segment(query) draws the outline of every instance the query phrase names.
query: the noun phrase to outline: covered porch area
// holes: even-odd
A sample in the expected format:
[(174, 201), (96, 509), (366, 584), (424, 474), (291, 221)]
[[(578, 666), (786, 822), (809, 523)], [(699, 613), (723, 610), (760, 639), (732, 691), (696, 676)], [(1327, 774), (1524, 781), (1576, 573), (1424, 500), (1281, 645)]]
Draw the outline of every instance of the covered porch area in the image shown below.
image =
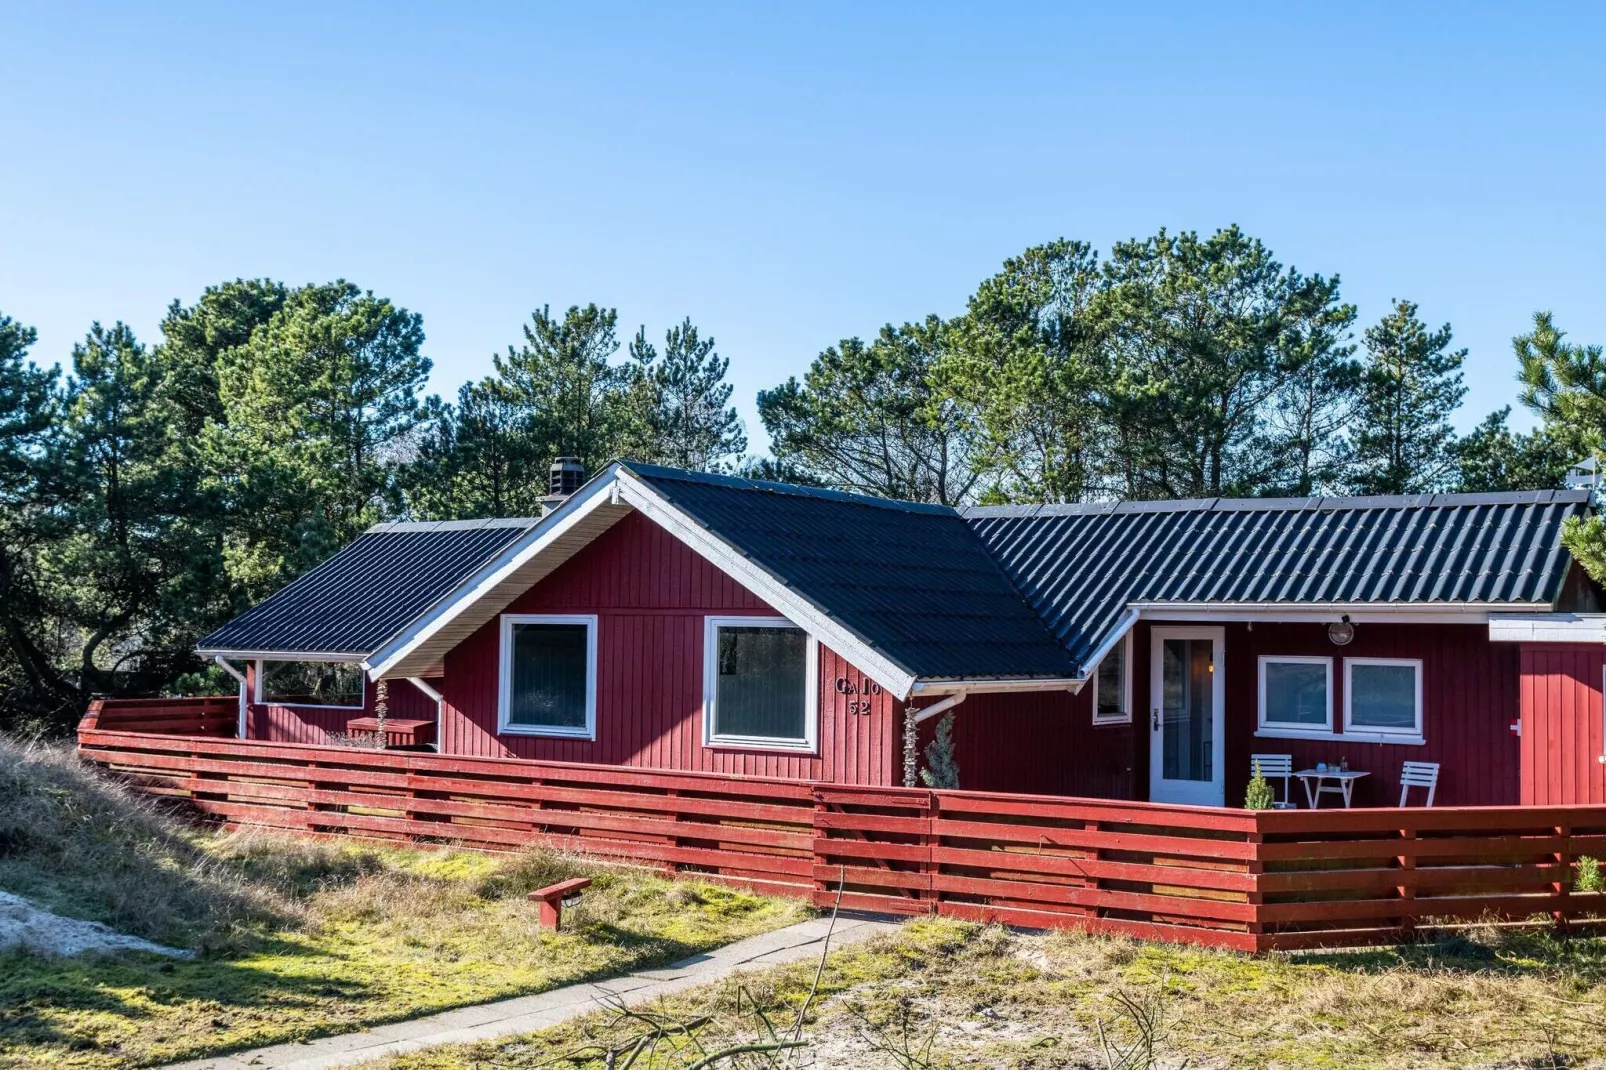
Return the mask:
[[(1354, 774), (1351, 803), (1357, 807), (1397, 807), (1406, 762), (1438, 765), (1435, 807), (1515, 805), (1522, 801), (1521, 654), (1516, 644), (1491, 641), (1487, 620), (1467, 613), (1412, 614), (1338, 610), (1313, 613), (1243, 609), (1201, 613), (1146, 609), (1104, 656), (1080, 694), (976, 695), (958, 709), (954, 727), (962, 788), (1242, 808), (1255, 755), (1287, 755), (1294, 772), (1346, 765)], [(1289, 801), (1308, 809), (1307, 795), (1297, 777), (1287, 785)], [(1320, 807), (1344, 806), (1340, 794), (1322, 794)], [(1427, 792), (1415, 789), (1409, 804), (1421, 806)], [(1286, 789), (1280, 779), (1273, 785), (1280, 801)]]

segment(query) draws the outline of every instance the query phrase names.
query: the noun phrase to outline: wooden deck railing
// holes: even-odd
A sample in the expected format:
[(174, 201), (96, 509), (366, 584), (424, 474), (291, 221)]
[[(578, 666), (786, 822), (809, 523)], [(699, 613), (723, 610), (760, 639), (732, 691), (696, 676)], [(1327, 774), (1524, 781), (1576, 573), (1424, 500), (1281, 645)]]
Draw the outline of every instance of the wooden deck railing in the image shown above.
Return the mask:
[(206, 696), (191, 698), (103, 699), (93, 701), (79, 727), (157, 734), (201, 735), (234, 738), (238, 731), (239, 704), (236, 696)]
[(1573, 864), (1579, 855), (1606, 855), (1606, 807), (1437, 809), (1262, 812), (1040, 796), (846, 786), (629, 768), (268, 743), (172, 733), (180, 718), (169, 710), (145, 725), (134, 710), (109, 702), (86, 718), (78, 734), (83, 757), (130, 778), (147, 792), (174, 797), (223, 822), (311, 833), (433, 841), (504, 851), (536, 842), (830, 903), (841, 881), (845, 907), (1050, 927), (1070, 927), (1258, 951), (1397, 941), (1422, 930), (1484, 918), (1545, 925), (1591, 924), (1606, 915), (1606, 896), (1572, 892)]

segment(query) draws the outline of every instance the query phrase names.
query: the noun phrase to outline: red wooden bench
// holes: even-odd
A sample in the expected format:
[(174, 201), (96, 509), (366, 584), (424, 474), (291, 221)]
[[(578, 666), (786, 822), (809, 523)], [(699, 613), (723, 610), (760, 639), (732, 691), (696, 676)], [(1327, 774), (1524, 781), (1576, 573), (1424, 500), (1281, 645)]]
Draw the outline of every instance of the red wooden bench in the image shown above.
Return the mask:
[(566, 901), (592, 884), (592, 878), (574, 878), (530, 892), (528, 898), (540, 905), (539, 921), (542, 928), (550, 929), (555, 931), (561, 929), (561, 910)]

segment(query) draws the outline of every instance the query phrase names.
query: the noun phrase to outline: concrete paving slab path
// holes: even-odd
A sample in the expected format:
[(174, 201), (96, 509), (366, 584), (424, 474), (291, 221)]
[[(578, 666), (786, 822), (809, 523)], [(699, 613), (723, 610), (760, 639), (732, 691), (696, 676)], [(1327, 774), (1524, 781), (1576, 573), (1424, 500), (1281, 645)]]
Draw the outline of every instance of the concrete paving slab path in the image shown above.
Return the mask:
[[(328, 1070), (440, 1044), (485, 1041), (543, 1029), (603, 1008), (603, 1001), (617, 998), (637, 1007), (660, 997), (721, 980), (737, 970), (762, 968), (819, 956), (831, 919), (817, 918), (702, 953), (661, 968), (644, 970), (600, 981), (574, 984), (533, 995), (466, 1007), (376, 1027), (361, 1032), (278, 1045), (170, 1065), (162, 1070)], [(879, 916), (843, 913), (837, 919), (829, 941), (832, 948), (843, 947), (898, 928), (899, 921)]]

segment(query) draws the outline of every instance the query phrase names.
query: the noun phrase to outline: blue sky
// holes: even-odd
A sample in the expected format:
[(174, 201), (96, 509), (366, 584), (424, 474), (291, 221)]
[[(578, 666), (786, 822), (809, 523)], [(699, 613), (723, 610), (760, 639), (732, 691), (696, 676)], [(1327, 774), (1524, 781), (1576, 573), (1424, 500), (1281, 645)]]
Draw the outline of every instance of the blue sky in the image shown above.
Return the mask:
[(1338, 273), (1366, 323), (1406, 296), (1471, 349), (1463, 428), (1514, 397), (1509, 339), (1544, 307), (1579, 341), (1606, 340), (1606, 7), (1431, 5), (987, 5), (608, 6), (572, 4), (85, 5), (0, 5), (0, 310), (40, 329), (36, 359), (62, 362), (92, 321), (123, 319), (150, 340), (166, 304), (226, 278), (269, 276), (296, 283), (346, 277), (423, 314), (439, 392), (486, 373), (535, 306), (594, 301), (619, 308), (623, 336), (644, 322), (654, 334), (686, 315), (718, 339), (756, 444), (755, 391), (803, 371), (821, 347), (892, 321), (959, 312), (976, 283), (1025, 246), (1061, 236), (1093, 242), (1238, 223), (1304, 272)]

